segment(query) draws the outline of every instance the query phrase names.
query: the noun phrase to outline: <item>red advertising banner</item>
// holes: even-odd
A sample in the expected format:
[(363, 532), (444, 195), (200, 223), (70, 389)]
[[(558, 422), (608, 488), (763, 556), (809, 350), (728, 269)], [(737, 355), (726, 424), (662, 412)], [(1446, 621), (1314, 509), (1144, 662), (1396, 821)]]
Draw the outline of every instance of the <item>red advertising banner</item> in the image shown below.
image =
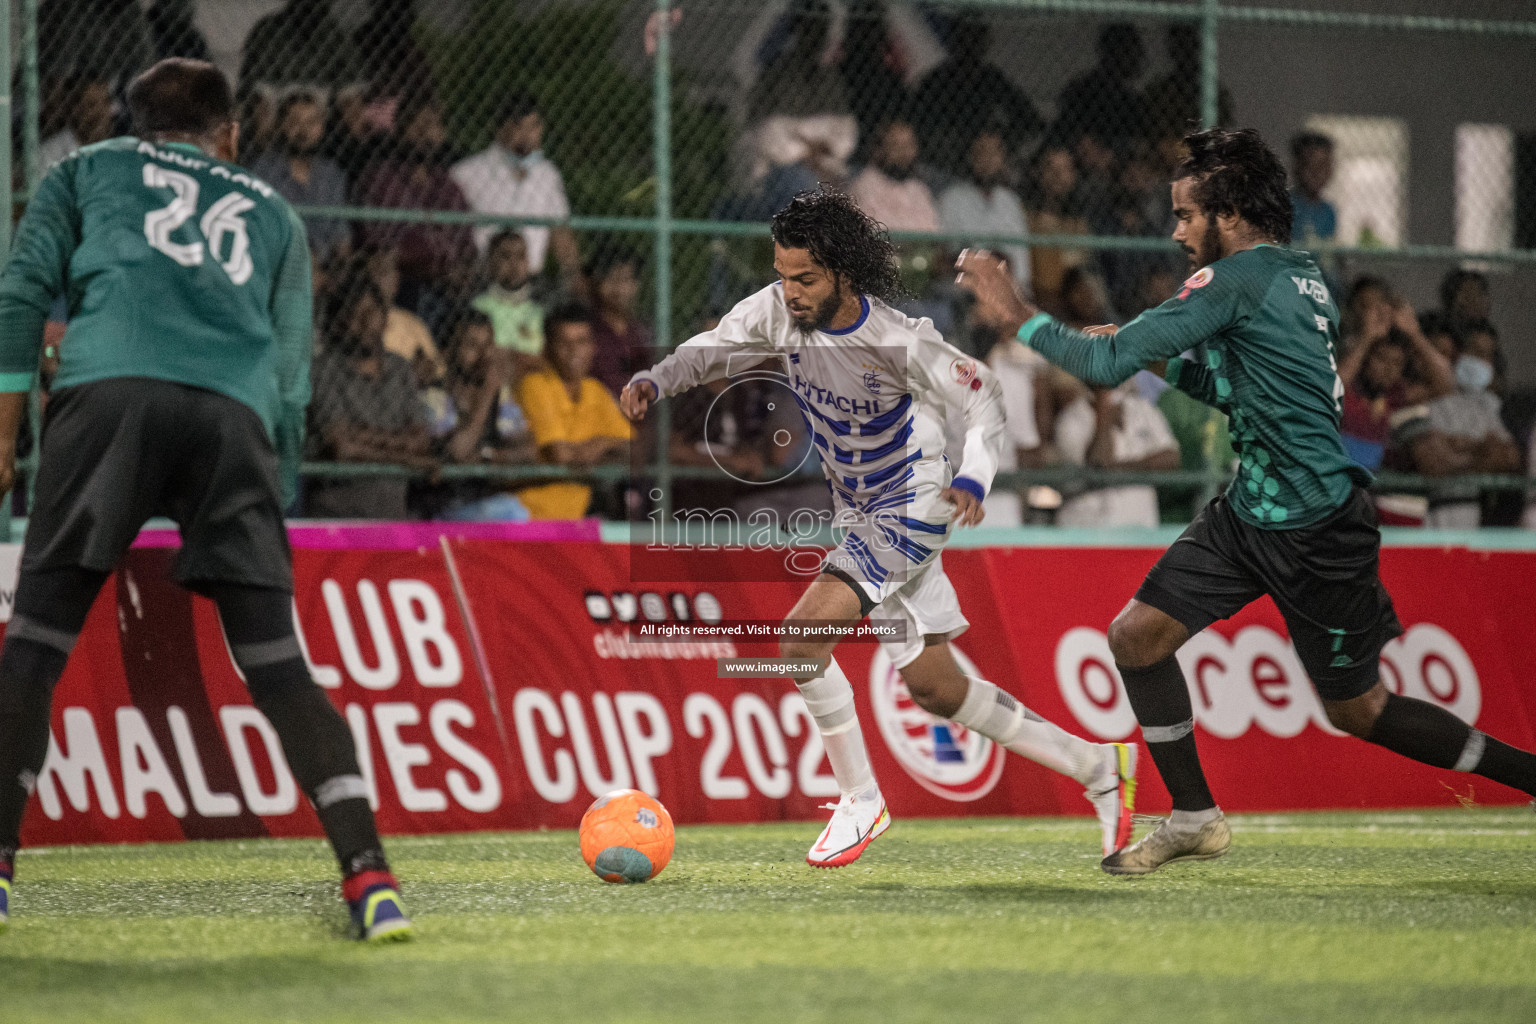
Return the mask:
[[(328, 544), (295, 548), (296, 616), (313, 673), (350, 723), (383, 832), (408, 833), (574, 826), (593, 797), (618, 787), (655, 793), (680, 823), (818, 819), (837, 794), (814, 724), (790, 681), (717, 678), (717, 658), (776, 654), (774, 641), (642, 639), (647, 625), (782, 619), (806, 584), (776, 551), (694, 551), (647, 555), (647, 575), (695, 584), (634, 581), (629, 547), (588, 540), (509, 540), (466, 535), (376, 549)], [(30, 844), (318, 834), (318, 825), (232, 662), (213, 606), (168, 581), (169, 549), (137, 547), (102, 592), (55, 697), (50, 750), (24, 836)], [(1267, 598), (1194, 638), (1179, 655), (1193, 692), (1201, 751), (1217, 799), (1230, 810), (1428, 806), (1527, 799), (1477, 777), (1420, 766), (1332, 730)], [(1001, 548), (948, 550), (942, 557), (972, 628), (954, 644), (963, 668), (1007, 688), (1043, 716), (1093, 740), (1139, 738), (1103, 633), (1159, 553), (1156, 549)], [(1402, 547), (1383, 550), (1382, 573), (1408, 632), (1383, 651), (1383, 676), (1393, 690), (1433, 701), (1508, 742), (1536, 747), (1536, 695), (1522, 666), (1536, 612), (1536, 553)], [(868, 746), (895, 816), (1088, 813), (1079, 786), (917, 709), (879, 645), (847, 642), (835, 654), (853, 684)], [(1141, 806), (1164, 810), (1168, 799), (1145, 761)]]

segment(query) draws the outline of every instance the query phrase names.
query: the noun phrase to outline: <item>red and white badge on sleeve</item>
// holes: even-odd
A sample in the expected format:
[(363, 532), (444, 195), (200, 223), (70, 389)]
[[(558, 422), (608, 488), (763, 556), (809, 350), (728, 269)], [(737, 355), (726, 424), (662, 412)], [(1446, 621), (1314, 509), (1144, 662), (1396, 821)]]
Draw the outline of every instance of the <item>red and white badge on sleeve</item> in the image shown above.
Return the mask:
[(1177, 297), (1181, 299), (1187, 299), (1193, 290), (1201, 288), (1210, 283), (1214, 276), (1214, 269), (1208, 266), (1200, 269), (1185, 281)]

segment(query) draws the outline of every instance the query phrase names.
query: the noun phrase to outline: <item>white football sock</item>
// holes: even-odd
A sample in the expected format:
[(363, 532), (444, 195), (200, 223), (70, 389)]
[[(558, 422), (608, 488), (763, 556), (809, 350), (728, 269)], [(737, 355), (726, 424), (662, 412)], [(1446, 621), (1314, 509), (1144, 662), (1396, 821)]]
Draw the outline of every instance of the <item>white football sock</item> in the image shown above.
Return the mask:
[(1075, 736), (1030, 711), (997, 686), (983, 679), (967, 676), (969, 687), (966, 698), (952, 720), (993, 740), (1006, 749), (1070, 777), (1087, 786), (1100, 774), (1103, 757), (1098, 745)]
[(829, 660), (828, 667), (822, 675), (809, 680), (797, 681), (797, 685), (820, 731), (831, 768), (843, 794), (871, 799), (878, 789), (855, 709), (852, 685), (834, 658)]
[(1176, 829), (1183, 831), (1196, 831), (1208, 822), (1220, 816), (1222, 812), (1219, 807), (1214, 807), (1199, 811), (1189, 811), (1173, 810), (1170, 815), (1169, 824)]

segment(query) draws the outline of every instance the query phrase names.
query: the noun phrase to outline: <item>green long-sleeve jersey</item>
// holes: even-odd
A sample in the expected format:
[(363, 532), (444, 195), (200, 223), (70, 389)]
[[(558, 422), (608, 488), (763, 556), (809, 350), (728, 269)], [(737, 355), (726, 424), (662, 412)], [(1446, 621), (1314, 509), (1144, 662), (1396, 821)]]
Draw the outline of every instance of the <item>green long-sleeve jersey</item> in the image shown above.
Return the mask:
[(303, 440), (304, 413), (308, 400), (312, 325), (309, 252), (303, 225), (286, 201), (265, 183), (187, 143), (159, 144), (125, 136), (85, 147), (48, 170), (17, 228), (14, 246), (0, 280), (0, 392), (27, 391), (37, 364), (46, 315), (58, 295), (67, 296), (69, 318), (54, 388), (118, 377), (149, 377), (207, 388), (245, 403), (261, 417), (284, 465), (284, 483), (291, 488)]
[[(1129, 322), (1113, 336), (1092, 336), (1067, 328), (1042, 313), (1019, 330), (1022, 341), (1078, 378), (1104, 385), (1117, 385), (1150, 363), (1167, 360), (1166, 379), (1185, 393), (1228, 414), (1240, 468), (1226, 495), (1234, 510), (1247, 521), (1271, 530), (1305, 527), (1326, 518), (1343, 503), (1356, 483), (1368, 484), (1371, 476), (1346, 455), (1339, 433), (1344, 388), (1337, 373), (1338, 310), (1309, 254), (1268, 244), (1226, 256), (1190, 277), (1173, 298)], [(1203, 342), (1203, 363), (1178, 356)]]

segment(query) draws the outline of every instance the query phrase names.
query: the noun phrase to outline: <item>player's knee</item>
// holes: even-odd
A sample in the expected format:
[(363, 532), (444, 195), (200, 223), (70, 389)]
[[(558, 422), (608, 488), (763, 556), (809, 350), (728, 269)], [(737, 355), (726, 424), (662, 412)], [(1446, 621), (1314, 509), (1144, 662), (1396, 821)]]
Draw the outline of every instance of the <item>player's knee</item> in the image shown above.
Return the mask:
[(1388, 699), (1388, 694), (1384, 687), (1377, 686), (1360, 697), (1342, 701), (1324, 701), (1323, 705), (1326, 716), (1332, 726), (1350, 735), (1363, 739), (1369, 738)]
[(1107, 635), (1108, 643), (1116, 664), (1131, 667), (1144, 667), (1161, 661), (1177, 651), (1180, 639), (1173, 630), (1162, 627), (1155, 617), (1145, 614), (1141, 606), (1133, 604), (1121, 612), (1111, 623)]

